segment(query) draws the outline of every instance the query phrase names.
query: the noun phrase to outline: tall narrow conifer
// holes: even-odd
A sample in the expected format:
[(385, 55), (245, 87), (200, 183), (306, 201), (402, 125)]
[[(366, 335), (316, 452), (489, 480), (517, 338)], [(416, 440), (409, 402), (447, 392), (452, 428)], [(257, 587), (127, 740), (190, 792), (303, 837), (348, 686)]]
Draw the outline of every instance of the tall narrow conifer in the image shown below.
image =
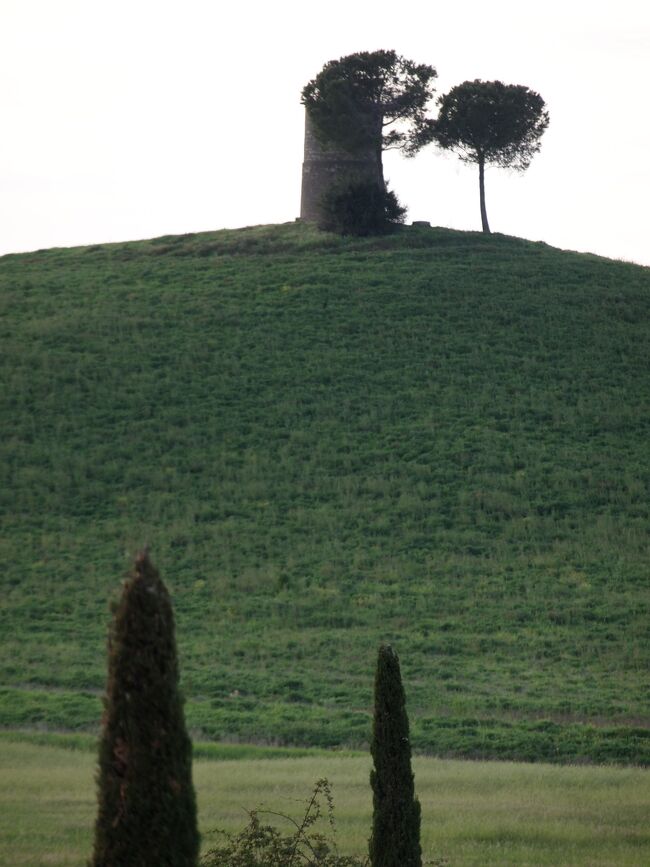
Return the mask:
[(168, 591), (145, 551), (136, 560), (133, 573), (125, 582), (121, 599), (116, 609), (109, 639), (108, 679), (103, 728), (99, 749), (98, 804), (92, 867), (196, 867), (199, 846), (195, 797), (191, 775), (191, 742), (186, 731), (179, 688), (173, 613)]
[(369, 848), (371, 867), (422, 867), (420, 839), (420, 805), (414, 793), (414, 779), (411, 767), (411, 751), (408, 722), (398, 656), (390, 645), (382, 645), (379, 649), (376, 671), (374, 717), (371, 749), (374, 765), (370, 778), (373, 794), (373, 825)]

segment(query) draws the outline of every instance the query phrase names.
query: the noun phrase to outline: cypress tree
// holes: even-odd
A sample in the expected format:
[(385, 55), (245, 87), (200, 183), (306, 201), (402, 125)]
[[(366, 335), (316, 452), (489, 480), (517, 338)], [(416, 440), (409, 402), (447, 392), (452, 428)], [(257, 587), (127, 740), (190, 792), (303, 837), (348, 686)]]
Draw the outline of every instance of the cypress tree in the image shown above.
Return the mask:
[(420, 805), (414, 793), (414, 779), (411, 767), (411, 751), (408, 722), (398, 656), (390, 645), (382, 645), (379, 649), (376, 672), (374, 716), (371, 749), (374, 765), (370, 778), (373, 794), (373, 825), (369, 848), (371, 867), (422, 867), (420, 839)]
[(195, 796), (191, 775), (191, 742), (186, 731), (179, 688), (173, 612), (167, 589), (145, 551), (137, 557), (133, 572), (125, 582), (109, 635), (107, 692), (99, 751), (98, 800), (92, 867), (196, 867), (199, 847)]

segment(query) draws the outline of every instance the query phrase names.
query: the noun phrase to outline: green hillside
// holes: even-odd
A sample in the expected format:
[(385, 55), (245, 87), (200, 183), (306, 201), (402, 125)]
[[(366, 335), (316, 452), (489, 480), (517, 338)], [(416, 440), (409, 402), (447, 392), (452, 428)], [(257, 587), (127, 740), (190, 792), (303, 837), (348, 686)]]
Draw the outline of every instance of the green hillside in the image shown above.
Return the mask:
[(298, 223), (3, 257), (0, 261), (0, 510), (0, 726), (94, 730), (101, 712), (108, 607), (135, 550), (146, 541), (173, 594), (189, 725), (197, 737), (329, 747), (367, 742), (376, 644), (391, 640), (400, 654), (416, 748), (438, 754), (650, 763), (649, 663), (650, 269), (505, 237), (412, 227), (384, 239), (339, 239)]

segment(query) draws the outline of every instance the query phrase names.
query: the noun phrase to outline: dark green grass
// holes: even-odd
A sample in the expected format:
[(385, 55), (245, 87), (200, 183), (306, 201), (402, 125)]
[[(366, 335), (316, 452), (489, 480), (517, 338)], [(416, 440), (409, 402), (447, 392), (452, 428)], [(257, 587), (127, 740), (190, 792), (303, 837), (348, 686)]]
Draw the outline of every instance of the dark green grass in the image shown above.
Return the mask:
[(408, 228), (387, 239), (344, 240), (293, 224), (0, 258), (0, 498), (1, 518), (0, 725), (94, 729), (100, 714), (108, 604), (135, 550), (146, 541), (173, 595), (190, 727), (207, 737), (318, 746), (367, 742), (374, 661), (378, 641), (392, 641), (400, 654), (416, 748), (447, 754), (648, 762), (650, 620), (648, 570), (650, 387), (650, 270), (501, 236)]

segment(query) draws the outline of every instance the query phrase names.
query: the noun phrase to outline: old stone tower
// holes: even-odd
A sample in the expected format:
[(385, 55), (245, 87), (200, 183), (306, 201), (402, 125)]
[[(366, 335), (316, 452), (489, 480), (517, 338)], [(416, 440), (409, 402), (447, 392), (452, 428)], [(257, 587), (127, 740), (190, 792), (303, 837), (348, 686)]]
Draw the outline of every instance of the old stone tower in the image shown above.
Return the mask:
[(370, 180), (383, 186), (383, 172), (374, 149), (370, 148), (362, 152), (349, 153), (335, 146), (325, 145), (317, 136), (308, 112), (305, 111), (305, 137), (301, 200), (300, 219), (318, 223), (321, 215), (320, 208), (323, 197), (333, 186), (349, 180)]

